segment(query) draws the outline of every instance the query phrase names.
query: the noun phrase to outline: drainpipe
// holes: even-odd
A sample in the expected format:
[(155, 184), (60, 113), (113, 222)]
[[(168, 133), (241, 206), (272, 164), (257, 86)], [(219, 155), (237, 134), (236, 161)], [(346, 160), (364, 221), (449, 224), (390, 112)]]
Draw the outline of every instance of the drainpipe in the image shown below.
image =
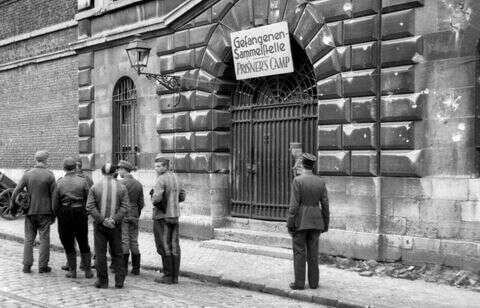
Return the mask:
[(381, 70), (382, 66), (381, 59), (382, 30), (382, 19), (381, 4), (378, 13), (378, 19), (377, 30), (378, 36), (377, 43), (378, 47), (377, 52), (378, 52), (377, 59), (377, 72), (378, 76), (377, 81), (377, 87), (376, 102), (377, 106), (376, 110), (377, 122), (377, 176), (374, 180), (375, 181), (376, 215), (376, 229), (375, 231), (378, 237), (377, 247), (377, 261), (384, 261), (385, 246), (385, 240), (383, 227), (384, 221), (383, 215), (382, 192), (381, 185), (382, 187), (382, 179), (380, 171), (381, 145), (380, 139), (381, 129), (380, 109), (382, 96), (381, 89)]

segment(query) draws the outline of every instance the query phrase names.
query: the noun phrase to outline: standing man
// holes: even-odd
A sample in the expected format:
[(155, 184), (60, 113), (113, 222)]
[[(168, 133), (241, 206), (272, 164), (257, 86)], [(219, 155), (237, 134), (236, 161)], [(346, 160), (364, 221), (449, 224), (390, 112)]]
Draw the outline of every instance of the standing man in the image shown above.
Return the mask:
[(25, 172), (16, 187), (11, 198), (11, 208), (15, 207), (15, 201), (18, 194), (25, 188), (30, 196), (30, 204), (25, 219), (25, 234), (23, 264), (23, 273), (31, 273), (31, 267), (33, 263), (33, 248), (35, 239), (38, 231), (40, 239), (39, 264), (39, 273), (47, 273), (52, 270), (48, 265), (49, 260), (50, 238), (50, 225), (55, 221), (52, 205), (52, 197), (55, 187), (55, 178), (52, 172), (47, 169), (47, 161), (49, 155), (47, 151), (37, 151), (34, 156), (36, 164), (33, 168)]
[(85, 178), (76, 174), (76, 162), (71, 156), (64, 160), (63, 167), (66, 173), (64, 177), (59, 179), (53, 195), (53, 204), (55, 213), (58, 218), (58, 232), (67, 257), (67, 263), (69, 267), (69, 272), (65, 276), (69, 278), (76, 278), (77, 274), (77, 261), (75, 245), (75, 239), (77, 242), (80, 250), (82, 263), (86, 278), (92, 278), (93, 274), (91, 270), (91, 253), (88, 241), (88, 216), (86, 210), (86, 204), (89, 188), (90, 188)]
[(144, 201), (143, 188), (141, 183), (133, 177), (130, 173), (133, 169), (133, 167), (128, 161), (120, 160), (118, 164), (118, 174), (122, 184), (126, 187), (130, 203), (130, 211), (123, 220), (122, 227), (122, 246), (126, 273), (128, 273), (128, 264), (129, 254), (131, 251), (132, 257), (132, 269), (131, 273), (138, 276), (140, 272), (140, 253), (138, 243), (138, 236), (139, 232), (138, 225), (138, 221), (142, 210), (144, 206)]
[(175, 174), (169, 170), (169, 160), (157, 155), (155, 162), (155, 169), (157, 176), (151, 196), (153, 206), (153, 228), (155, 241), (157, 252), (161, 255), (162, 259), (164, 275), (161, 277), (155, 278), (155, 282), (169, 284), (174, 284), (178, 283), (178, 278), (181, 254), (179, 242), (179, 218), (180, 214), (179, 199), (181, 184)]
[(88, 213), (94, 218), (94, 242), (96, 258), (97, 280), (94, 287), (101, 288), (108, 288), (108, 274), (106, 254), (107, 252), (107, 244), (110, 245), (110, 253), (115, 271), (115, 288), (123, 288), (125, 277), (125, 268), (123, 264), (121, 241), (121, 224), (125, 216), (129, 210), (129, 202), (126, 188), (117, 181), (113, 176), (116, 168), (108, 162), (101, 169), (103, 177), (101, 182), (94, 184), (89, 192), (86, 206)]
[(295, 281), (290, 284), (290, 288), (296, 290), (301, 290), (305, 288), (305, 263), (308, 262), (308, 280), (310, 288), (314, 289), (318, 288), (319, 276), (318, 262), (319, 238), (320, 233), (328, 231), (329, 221), (329, 205), (326, 186), (324, 182), (318, 176), (313, 173), (316, 157), (309, 153), (302, 154), (302, 165), (301, 174), (293, 179), (291, 190), (291, 196), (289, 212), (287, 218), (287, 227), (289, 232), (292, 236), (294, 264), (294, 271)]
[[(82, 166), (82, 162), (81, 158), (78, 157), (75, 161), (76, 165), (75, 171), (78, 176), (84, 178), (88, 185), (89, 189), (92, 185), (93, 187), (93, 182), (91, 178), (88, 174), (83, 171)], [(85, 270), (85, 263), (88, 262), (88, 264), (91, 264), (91, 252), (89, 261), (86, 254), (84, 258), (81, 258), (81, 262), (80, 267), (81, 270)], [(66, 265), (62, 266), (61, 269), (64, 270), (69, 271), (70, 267), (68, 263), (68, 257), (67, 260)]]

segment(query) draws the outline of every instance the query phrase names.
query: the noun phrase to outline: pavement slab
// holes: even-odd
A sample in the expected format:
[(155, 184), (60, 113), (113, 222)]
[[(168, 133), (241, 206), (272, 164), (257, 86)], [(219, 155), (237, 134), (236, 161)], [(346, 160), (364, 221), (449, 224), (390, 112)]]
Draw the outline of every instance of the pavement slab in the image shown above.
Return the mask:
[[(478, 307), (480, 296), (478, 292), (418, 280), (412, 281), (377, 276), (369, 277), (362, 277), (355, 272), (339, 269), (326, 265), (320, 265), (320, 288), (315, 290), (292, 291), (288, 288), (288, 284), (293, 278), (293, 265), (291, 260), (232, 251), (226, 251), (202, 247), (201, 242), (181, 239), (182, 258), (181, 275), (189, 277), (242, 288), (286, 296), (299, 300), (310, 301), (340, 307), (456, 307)], [(161, 260), (155, 249), (153, 234), (140, 231), (139, 244), (142, 255), (142, 264), (143, 268), (158, 270), (161, 266)], [(23, 241), (23, 220), (10, 221), (0, 220), (0, 237)], [(54, 247), (61, 248), (56, 225), (52, 225), (51, 243)]]

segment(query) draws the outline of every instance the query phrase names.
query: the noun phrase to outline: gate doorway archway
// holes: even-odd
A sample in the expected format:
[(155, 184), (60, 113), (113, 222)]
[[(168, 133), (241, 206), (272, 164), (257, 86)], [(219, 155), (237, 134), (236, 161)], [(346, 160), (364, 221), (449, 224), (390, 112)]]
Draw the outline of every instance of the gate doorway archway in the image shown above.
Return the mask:
[(231, 215), (237, 217), (270, 220), (285, 220), (288, 210), (290, 195), (290, 184), (293, 176), (292, 172), (293, 160), (289, 151), (289, 145), (293, 142), (301, 142), (303, 151), (315, 153), (316, 149), (316, 131), (317, 119), (316, 86), (313, 69), (304, 51), (292, 39), (292, 54), (294, 58), (294, 72), (289, 74), (270, 76), (242, 81), (239, 82), (233, 96), (232, 115), (233, 153)]

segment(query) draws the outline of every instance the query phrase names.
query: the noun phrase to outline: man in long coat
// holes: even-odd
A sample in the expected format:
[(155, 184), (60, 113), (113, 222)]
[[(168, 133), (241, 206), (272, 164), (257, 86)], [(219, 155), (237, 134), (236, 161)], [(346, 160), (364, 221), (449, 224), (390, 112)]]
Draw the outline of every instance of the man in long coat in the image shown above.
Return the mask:
[(308, 153), (302, 154), (302, 165), (301, 174), (293, 179), (291, 190), (291, 195), (290, 206), (287, 221), (287, 227), (289, 232), (292, 236), (294, 260), (294, 271), (295, 281), (289, 285), (291, 289), (305, 289), (305, 269), (306, 261), (308, 264), (308, 280), (310, 288), (314, 289), (318, 288), (319, 276), (318, 262), (319, 238), (320, 233), (328, 231), (329, 221), (329, 205), (326, 186), (324, 182), (318, 176), (313, 173), (316, 157)]
[(30, 196), (30, 203), (25, 219), (25, 234), (23, 264), (23, 273), (30, 273), (33, 262), (33, 248), (35, 239), (38, 231), (40, 240), (39, 259), (39, 273), (48, 273), (52, 269), (48, 266), (50, 247), (50, 226), (54, 221), (52, 201), (52, 197), (56, 184), (54, 174), (49, 170), (47, 170), (47, 161), (49, 155), (47, 151), (39, 151), (35, 153), (36, 166), (23, 174), (12, 195), (11, 202), (11, 209), (15, 208), (15, 201), (18, 194), (25, 188)]

